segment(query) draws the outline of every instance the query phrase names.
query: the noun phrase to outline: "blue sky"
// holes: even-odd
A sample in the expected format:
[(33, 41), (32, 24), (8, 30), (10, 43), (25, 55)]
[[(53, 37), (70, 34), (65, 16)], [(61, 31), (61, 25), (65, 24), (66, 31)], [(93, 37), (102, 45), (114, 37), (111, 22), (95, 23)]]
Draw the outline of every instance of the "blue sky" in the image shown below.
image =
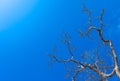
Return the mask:
[[(82, 0), (0, 0), (0, 81), (69, 81), (71, 80), (64, 77), (66, 73), (64, 68), (62, 64), (55, 64), (51, 67), (48, 66), (49, 62), (49, 58), (47, 54), (52, 52), (52, 47), (55, 45), (62, 47), (62, 44), (60, 43), (61, 37), (61, 32), (63, 29), (73, 34), (74, 37), (75, 33), (74, 33), (77, 29), (81, 29), (83, 25), (87, 23), (87, 19), (86, 15), (82, 12), (81, 13), (81, 8)], [(93, 14), (91, 15), (96, 16), (100, 15), (100, 11), (102, 8), (106, 8), (105, 9), (104, 21), (107, 27), (105, 31), (107, 34), (106, 38), (107, 37), (113, 40), (117, 52), (119, 52), (119, 47), (120, 41), (119, 43), (120, 25), (120, 10), (119, 6), (120, 2), (119, 0), (94, 0), (88, 1), (90, 0), (85, 0), (85, 4), (92, 10)], [(60, 48), (61, 52), (59, 53), (63, 54), (64, 52), (64, 46), (63, 44), (63, 48)], [(113, 77), (111, 81), (116, 80), (114, 81), (118, 81), (116, 77)], [(79, 41), (82, 42), (84, 41)]]

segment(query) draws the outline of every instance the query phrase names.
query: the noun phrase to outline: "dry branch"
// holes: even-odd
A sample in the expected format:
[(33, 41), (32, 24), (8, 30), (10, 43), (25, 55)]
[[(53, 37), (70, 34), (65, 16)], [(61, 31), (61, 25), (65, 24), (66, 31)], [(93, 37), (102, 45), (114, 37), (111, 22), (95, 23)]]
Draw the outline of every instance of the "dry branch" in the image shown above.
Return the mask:
[[(95, 77), (91, 75), (90, 76), (90, 72), (88, 70), (87, 72), (89, 76), (93, 78), (94, 77), (95, 80), (102, 81), (106, 81), (107, 79), (107, 78), (111, 77), (116, 74), (120, 79), (120, 73), (118, 59), (116, 52), (116, 51), (111, 40), (106, 40), (103, 36), (103, 32), (102, 34), (104, 25), (103, 23), (104, 9), (102, 9), (102, 11), (99, 17), (100, 23), (100, 27), (93, 26), (92, 23), (91, 13), (89, 9), (87, 9), (84, 5), (84, 7), (83, 11), (87, 13), (88, 15), (89, 20), (88, 22), (89, 26), (86, 32), (84, 33), (80, 31), (79, 32), (80, 35), (84, 36), (89, 35), (89, 33), (93, 31), (94, 29), (97, 32), (99, 37), (102, 42), (109, 45), (111, 51), (112, 57), (111, 59), (113, 60), (114, 64), (110, 64), (114, 66), (106, 66), (102, 67), (102, 69), (112, 68), (111, 69), (113, 70), (109, 73), (104, 72), (106, 71), (101, 71), (101, 68), (98, 63), (98, 62), (102, 62), (99, 60), (97, 60), (92, 64), (86, 62), (86, 64), (84, 61), (84, 63), (81, 61), (77, 59), (75, 59), (74, 54), (72, 51), (71, 46), (70, 39), (67, 37), (69, 36), (68, 33), (65, 32), (64, 34), (66, 38), (64, 41), (67, 46), (68, 50), (68, 54), (69, 53), (71, 57), (65, 60), (62, 60), (56, 57), (55, 54), (52, 54), (50, 55), (55, 61), (63, 63), (68, 63), (72, 62), (78, 65), (77, 66), (76, 68), (75, 66), (74, 74), (72, 78), (72, 81), (76, 81), (76, 79), (80, 72), (81, 74), (81, 72), (86, 70), (88, 69), (97, 74), (100, 77), (97, 79), (95, 79)], [(89, 78), (88, 81), (90, 81)], [(95, 56), (98, 57), (100, 56)]]

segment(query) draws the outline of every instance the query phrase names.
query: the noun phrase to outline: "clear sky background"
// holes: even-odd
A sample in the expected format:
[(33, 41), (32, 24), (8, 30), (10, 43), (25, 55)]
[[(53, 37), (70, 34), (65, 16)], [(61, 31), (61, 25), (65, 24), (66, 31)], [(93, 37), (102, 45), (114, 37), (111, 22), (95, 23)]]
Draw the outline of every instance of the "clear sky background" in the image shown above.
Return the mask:
[[(69, 32), (76, 32), (74, 31), (83, 27), (81, 26), (87, 23), (87, 19), (86, 15), (82, 12), (82, 0), (0, 0), (0, 81), (70, 81), (70, 79), (65, 77), (66, 72), (62, 64), (55, 64), (51, 67), (49, 67), (49, 58), (47, 54), (52, 52), (52, 47), (57, 44), (58, 48), (61, 47), (60, 38), (61, 40), (61, 32), (63, 29)], [(118, 0), (85, 0), (85, 4), (89, 7), (88, 8), (92, 10), (93, 16), (98, 16), (100, 13), (102, 8), (105, 8), (104, 22), (108, 28), (107, 30), (106, 28), (107, 37), (114, 41), (113, 42), (118, 54), (119, 52), (120, 44), (119, 40), (120, 30), (120, 1)], [(119, 81), (116, 77), (116, 76), (111, 79), (111, 81)], [(61, 49), (60, 53), (63, 54), (65, 49), (59, 48)], [(82, 42), (84, 41), (79, 41)], [(64, 44), (63, 47), (64, 48)]]

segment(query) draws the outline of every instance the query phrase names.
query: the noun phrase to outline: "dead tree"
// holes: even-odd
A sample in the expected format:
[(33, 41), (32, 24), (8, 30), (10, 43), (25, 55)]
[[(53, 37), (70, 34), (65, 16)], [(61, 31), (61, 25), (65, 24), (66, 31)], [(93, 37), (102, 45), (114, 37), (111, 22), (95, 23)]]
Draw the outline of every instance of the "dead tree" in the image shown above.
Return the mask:
[[(71, 42), (69, 38), (69, 34), (65, 32), (64, 35), (65, 37), (64, 42), (67, 46), (68, 52), (70, 56), (70, 58), (64, 60), (62, 59), (56, 58), (58, 57), (54, 54), (50, 54), (50, 57), (57, 62), (64, 63), (69, 63), (71, 62), (75, 64), (74, 68), (71, 69), (73, 73), (72, 77), (72, 81), (77, 81), (77, 80), (79, 81), (77, 78), (79, 78), (79, 76), (83, 74), (80, 73), (84, 72), (89, 76), (85, 81), (107, 81), (108, 79), (109, 78), (114, 77), (112, 76), (117, 75), (119, 79), (120, 78), (120, 74), (118, 58), (116, 52), (115, 48), (114, 48), (112, 40), (111, 40), (104, 38), (103, 34), (103, 30), (104, 26), (103, 21), (104, 9), (102, 9), (102, 11), (99, 17), (99, 22), (100, 20), (99, 27), (94, 26), (92, 23), (91, 13), (89, 9), (87, 9), (84, 5), (83, 11), (87, 13), (88, 15), (88, 20), (89, 18), (88, 22), (89, 26), (87, 30), (83, 33), (84, 32), (79, 31), (79, 35), (84, 36), (86, 36), (90, 34), (90, 32), (97, 32), (98, 35), (100, 39), (99, 40), (105, 45), (109, 47), (110, 52), (111, 56), (111, 60), (114, 62), (108, 66), (104, 65), (105, 60), (101, 58), (100, 59), (100, 55), (102, 56), (102, 54), (100, 54), (98, 56), (99, 50), (98, 51), (96, 47), (96, 51), (94, 48), (94, 51), (92, 55), (96, 57), (94, 58), (98, 58), (96, 59), (92, 58), (92, 56), (89, 56), (89, 53), (85, 51), (85, 52), (80, 54), (81, 56), (82, 57), (77, 59), (76, 60), (74, 53), (72, 49)], [(83, 57), (88, 57), (89, 59), (94, 60), (92, 63), (87, 62), (80, 60), (82, 58), (83, 59), (85, 58)], [(84, 81), (82, 79), (81, 79), (80, 81)], [(108, 70), (109, 69), (111, 70)]]

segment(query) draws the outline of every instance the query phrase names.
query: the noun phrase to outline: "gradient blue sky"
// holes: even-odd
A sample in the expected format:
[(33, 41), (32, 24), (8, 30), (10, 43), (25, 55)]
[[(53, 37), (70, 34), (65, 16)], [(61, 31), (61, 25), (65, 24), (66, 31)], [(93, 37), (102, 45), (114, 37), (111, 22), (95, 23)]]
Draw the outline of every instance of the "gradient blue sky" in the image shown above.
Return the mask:
[[(85, 15), (81, 12), (81, 8), (82, 0), (0, 0), (0, 81), (70, 81), (70, 79), (66, 79), (64, 76), (65, 74), (65, 70), (62, 64), (55, 64), (54, 66), (50, 67), (48, 65), (49, 61), (48, 58), (47, 53), (52, 51), (51, 50), (52, 46), (56, 44), (59, 46), (61, 46), (60, 40), (62, 28), (69, 32), (75, 32), (76, 28), (77, 29), (82, 27), (83, 23), (86, 23), (86, 15)], [(93, 11), (93, 16), (95, 16), (99, 15), (101, 9), (105, 7), (105, 13), (104, 20), (105, 24), (109, 26), (109, 28), (106, 32), (108, 37), (114, 41), (114, 44), (118, 53), (119, 53), (119, 47), (120, 42), (118, 42), (119, 40), (120, 28), (120, 9), (119, 4), (120, 6), (120, 1), (118, 0), (86, 0), (85, 4)], [(115, 75), (115, 77), (110, 81), (118, 81), (118, 80)], [(61, 53), (63, 53), (63, 49)]]

